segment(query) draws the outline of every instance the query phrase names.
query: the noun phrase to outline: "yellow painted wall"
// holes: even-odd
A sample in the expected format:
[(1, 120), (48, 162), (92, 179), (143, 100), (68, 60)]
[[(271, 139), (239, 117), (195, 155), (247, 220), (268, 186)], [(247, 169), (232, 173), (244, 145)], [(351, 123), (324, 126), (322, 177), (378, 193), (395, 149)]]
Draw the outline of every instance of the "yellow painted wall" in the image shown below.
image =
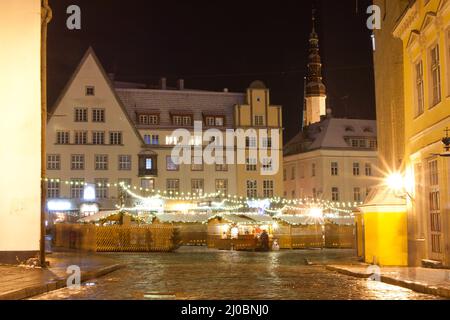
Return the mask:
[(408, 266), (407, 237), (407, 225), (406, 212), (371, 212), (369, 208), (363, 215), (365, 230), (364, 236), (365, 238), (365, 263), (375, 263), (381, 266)]

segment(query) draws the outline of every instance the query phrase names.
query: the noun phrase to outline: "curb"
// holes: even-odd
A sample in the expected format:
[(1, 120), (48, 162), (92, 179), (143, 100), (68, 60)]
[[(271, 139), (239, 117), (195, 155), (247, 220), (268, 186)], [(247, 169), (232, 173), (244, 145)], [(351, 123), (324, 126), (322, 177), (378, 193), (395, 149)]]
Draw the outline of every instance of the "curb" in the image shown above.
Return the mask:
[[(51, 281), (38, 285), (31, 286), (21, 289), (17, 290), (13, 290), (0, 295), (0, 300), (21, 300), (33, 297), (38, 295), (43, 294), (59, 289), (66, 287), (66, 282), (68, 277), (59, 278), (55, 281)], [(101, 277), (107, 274), (115, 271), (125, 267), (125, 265), (121, 264), (115, 264), (113, 265), (107, 266), (99, 269), (85, 272), (82, 272), (81, 277), (81, 281), (82, 283), (92, 279)]]
[[(450, 288), (439, 287), (430, 285), (424, 283), (407, 280), (403, 280), (381, 275), (380, 280), (381, 282), (409, 289), (416, 292), (433, 295), (440, 296), (446, 298), (450, 298)], [(369, 278), (372, 274), (355, 272), (349, 270), (331, 266), (326, 266), (326, 270), (334, 271), (346, 275), (358, 278)]]

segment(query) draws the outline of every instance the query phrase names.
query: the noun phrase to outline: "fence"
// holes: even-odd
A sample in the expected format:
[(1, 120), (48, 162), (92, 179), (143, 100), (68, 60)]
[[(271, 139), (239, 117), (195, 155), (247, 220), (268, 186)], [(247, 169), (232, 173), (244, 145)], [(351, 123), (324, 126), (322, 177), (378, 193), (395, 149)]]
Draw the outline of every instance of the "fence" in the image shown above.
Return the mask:
[(177, 229), (169, 225), (122, 226), (117, 225), (111, 226), (79, 225), (81, 224), (56, 224), (55, 246), (86, 251), (103, 252), (167, 252), (176, 249), (178, 245), (175, 234)]

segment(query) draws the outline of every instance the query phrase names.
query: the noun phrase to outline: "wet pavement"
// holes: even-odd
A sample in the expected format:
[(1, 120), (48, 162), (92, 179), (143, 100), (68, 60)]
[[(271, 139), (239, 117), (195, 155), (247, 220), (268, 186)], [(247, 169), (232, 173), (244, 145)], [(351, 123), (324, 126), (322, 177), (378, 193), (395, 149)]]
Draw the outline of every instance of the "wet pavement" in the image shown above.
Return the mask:
[[(184, 247), (173, 253), (124, 254), (105, 254), (105, 256), (127, 265), (127, 267), (82, 285), (80, 289), (63, 288), (34, 298), (37, 299), (190, 299), (243, 299), (312, 300), (320, 299), (325, 300), (333, 299), (346, 300), (350, 299), (405, 300), (412, 299), (416, 300), (439, 299), (435, 296), (417, 293), (411, 290), (365, 279), (356, 278), (327, 270), (323, 264), (328, 263), (343, 263), (354, 260), (352, 250), (316, 250), (282, 251), (266, 253), (221, 251)], [(310, 266), (308, 262), (315, 263)]]

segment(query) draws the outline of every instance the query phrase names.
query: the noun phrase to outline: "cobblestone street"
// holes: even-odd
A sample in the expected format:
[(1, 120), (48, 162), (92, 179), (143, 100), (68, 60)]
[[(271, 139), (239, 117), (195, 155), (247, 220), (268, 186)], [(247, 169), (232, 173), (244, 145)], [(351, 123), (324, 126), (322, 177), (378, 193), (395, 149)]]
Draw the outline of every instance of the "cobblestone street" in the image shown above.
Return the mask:
[[(417, 293), (407, 289), (369, 280), (355, 278), (326, 270), (322, 264), (331, 262), (338, 263), (352, 260), (353, 251), (324, 250), (298, 251), (285, 251), (265, 253), (218, 251), (211, 251), (204, 248), (181, 248), (178, 252), (170, 254), (104, 254), (128, 266), (124, 269), (118, 270), (102, 278), (83, 284), (80, 290), (65, 288), (34, 298), (38, 299), (287, 299), (395, 299), (439, 299), (438, 297)], [(314, 265), (308, 265), (307, 261), (314, 263)]]

